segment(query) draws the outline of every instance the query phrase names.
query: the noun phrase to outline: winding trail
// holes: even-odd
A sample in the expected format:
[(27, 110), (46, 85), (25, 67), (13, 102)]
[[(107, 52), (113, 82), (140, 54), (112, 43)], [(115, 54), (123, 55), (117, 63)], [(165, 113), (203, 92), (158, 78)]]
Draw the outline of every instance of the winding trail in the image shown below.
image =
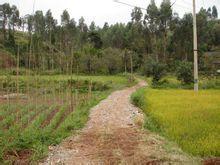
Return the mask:
[(197, 160), (188, 156), (187, 154), (183, 153), (180, 149), (163, 138), (149, 131), (141, 129), (140, 126), (143, 121), (144, 117), (140, 110), (130, 103), (130, 95), (137, 90), (137, 89), (146, 85), (145, 81), (140, 81), (136, 86), (122, 90), (114, 92), (106, 99), (100, 102), (98, 105), (91, 109), (89, 120), (85, 127), (78, 135), (74, 135), (66, 139), (58, 146), (52, 148), (52, 150), (42, 164), (48, 165), (61, 164), (73, 165), (84, 164), (151, 164), (197, 164)]

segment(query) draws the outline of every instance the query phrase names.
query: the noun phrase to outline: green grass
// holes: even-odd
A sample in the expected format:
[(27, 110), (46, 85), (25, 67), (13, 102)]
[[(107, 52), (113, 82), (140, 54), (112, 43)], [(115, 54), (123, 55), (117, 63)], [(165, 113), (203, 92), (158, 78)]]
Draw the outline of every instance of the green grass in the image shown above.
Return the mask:
[(132, 95), (132, 99), (133, 103), (142, 108), (146, 116), (145, 128), (158, 132), (169, 139), (175, 141), (185, 151), (194, 155), (203, 156), (203, 157), (210, 156), (220, 156), (220, 140), (220, 133), (220, 90), (201, 90), (196, 95), (192, 90), (172, 89), (167, 90), (165, 89), (144, 89), (142, 88)]

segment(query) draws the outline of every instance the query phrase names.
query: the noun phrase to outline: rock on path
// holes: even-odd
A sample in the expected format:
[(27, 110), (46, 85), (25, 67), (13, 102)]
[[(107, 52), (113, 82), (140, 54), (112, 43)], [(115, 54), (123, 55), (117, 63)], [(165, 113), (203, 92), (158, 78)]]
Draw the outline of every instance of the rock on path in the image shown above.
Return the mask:
[(84, 164), (88, 165), (121, 164), (196, 164), (198, 163), (196, 159), (190, 157), (181, 151), (180, 149), (163, 138), (149, 131), (143, 130), (135, 123), (141, 123), (144, 117), (138, 108), (137, 108), (130, 103), (130, 95), (137, 90), (137, 89), (146, 85), (144, 81), (140, 81), (136, 86), (122, 90), (114, 92), (106, 99), (100, 102), (98, 105), (91, 109), (89, 120), (84, 129), (77, 135), (70, 137), (65, 140), (58, 146), (51, 148), (52, 150), (42, 164), (47, 165), (63, 164), (72, 165)]

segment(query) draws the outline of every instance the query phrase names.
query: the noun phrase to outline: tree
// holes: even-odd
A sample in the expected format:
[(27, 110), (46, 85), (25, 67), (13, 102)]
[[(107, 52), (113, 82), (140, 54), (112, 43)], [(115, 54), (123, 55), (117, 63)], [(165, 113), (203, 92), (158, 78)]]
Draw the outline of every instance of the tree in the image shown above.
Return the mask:
[(151, 2), (147, 8), (147, 15), (146, 13), (145, 18), (146, 22), (149, 24), (149, 28), (153, 34), (154, 33), (158, 30), (159, 13), (160, 14), (158, 9), (156, 5), (154, 0), (151, 0)]
[(61, 16), (61, 24), (63, 27), (67, 26), (70, 22), (70, 16), (67, 10), (64, 10)]
[(89, 27), (89, 30), (92, 32), (96, 30), (96, 26), (94, 21), (92, 21)]
[(193, 53), (193, 46), (192, 48), (193, 42), (192, 44), (193, 38), (192, 39), (193, 34), (192, 27), (193, 21), (192, 14), (185, 14), (182, 19), (176, 22), (176, 25), (174, 29), (173, 30), (173, 34), (171, 37), (171, 41), (168, 47), (170, 54), (171, 52), (171, 57), (175, 60), (182, 60), (191, 61), (193, 60), (193, 56), (192, 51)]
[(132, 21), (136, 22), (136, 23), (141, 21), (143, 14), (140, 8), (136, 7), (132, 10), (131, 17), (132, 17)]
[(85, 26), (85, 21), (83, 17), (82, 16), (79, 20), (78, 26), (81, 32), (84, 32)]
[(152, 39), (152, 45), (153, 49), (152, 49), (155, 56), (156, 56), (156, 60), (159, 61), (158, 52), (157, 44), (158, 36), (157, 37), (158, 33), (159, 28), (158, 30), (159, 25), (158, 27), (159, 21), (159, 14), (160, 14), (159, 10), (156, 5), (154, 0), (151, 0), (151, 2), (147, 8), (147, 14), (145, 16), (145, 23), (147, 27), (148, 27), (150, 32), (150, 36)]
[(52, 31), (54, 28), (55, 21), (52, 15), (51, 9), (50, 11), (49, 9), (46, 13), (45, 18), (45, 23), (46, 27), (45, 25), (46, 33), (49, 34), (49, 43), (52, 44)]
[(212, 17), (215, 19), (219, 18), (218, 17), (218, 12), (216, 6), (213, 6), (212, 9)]
[(148, 59), (145, 64), (143, 70), (143, 74), (147, 76), (152, 76), (153, 78), (152, 83), (154, 84), (152, 85), (157, 85), (163, 76), (165, 75), (166, 71), (166, 66), (163, 64), (158, 62), (152, 58), (148, 58)]
[(160, 31), (164, 32), (163, 33), (163, 55), (164, 61), (166, 61), (166, 57), (167, 41), (167, 31), (169, 27), (170, 23), (172, 19), (172, 10), (170, 6), (171, 6), (171, 4), (170, 0), (163, 0), (161, 4), (160, 13)]
[(213, 44), (217, 46), (219, 46), (220, 44), (220, 23), (216, 23), (213, 28), (212, 33), (213, 31)]
[(183, 62), (179, 62), (178, 66), (177, 67), (176, 73), (178, 80), (179, 80), (184, 84), (189, 84), (193, 82), (193, 69), (192, 65), (193, 66), (191, 62), (187, 62), (185, 61)]
[(104, 50), (103, 51), (103, 58), (104, 66), (106, 66), (109, 74), (115, 74), (121, 71), (122, 69), (122, 52), (118, 49), (108, 48)]
[(20, 28), (21, 26), (23, 33), (25, 29), (25, 25), (27, 24), (27, 18), (26, 17), (22, 17), (21, 19), (20, 17)]
[(39, 37), (43, 37), (45, 32), (45, 19), (42, 11), (36, 11), (34, 17), (34, 26), (35, 34)]
[(15, 31), (15, 27), (19, 25), (20, 18), (19, 17), (20, 13), (19, 15), (19, 11), (15, 5), (14, 4), (11, 8), (11, 11), (12, 15), (11, 13), (10, 23), (12, 24), (13, 34)]
[(207, 10), (207, 15), (210, 20), (212, 17), (212, 9), (209, 7)]
[(70, 16), (67, 10), (64, 10), (61, 16), (62, 33), (62, 43), (63, 49), (66, 55), (69, 54), (71, 54), (71, 49), (72, 49), (70, 45), (71, 39), (69, 26), (70, 24)]
[(6, 27), (8, 22), (7, 22), (11, 13), (11, 9), (9, 3), (4, 3), (1, 8), (2, 9), (1, 13), (3, 13), (1, 15), (3, 16), (2, 20), (3, 18), (2, 25), (3, 33), (4, 41), (6, 41)]
[(96, 68), (95, 70), (96, 67), (95, 62), (98, 56), (99, 52), (99, 51), (90, 44), (86, 44), (83, 49), (83, 57), (82, 61), (83, 59), (82, 63), (84, 66), (86, 72), (90, 74), (95, 72)]
[(103, 28), (104, 32), (105, 31), (109, 28), (109, 26), (108, 22), (105, 22)]
[(90, 42), (92, 43), (94, 48), (99, 49), (102, 47), (103, 43), (99, 34), (100, 33), (94, 32), (90, 32), (88, 37), (89, 37)]

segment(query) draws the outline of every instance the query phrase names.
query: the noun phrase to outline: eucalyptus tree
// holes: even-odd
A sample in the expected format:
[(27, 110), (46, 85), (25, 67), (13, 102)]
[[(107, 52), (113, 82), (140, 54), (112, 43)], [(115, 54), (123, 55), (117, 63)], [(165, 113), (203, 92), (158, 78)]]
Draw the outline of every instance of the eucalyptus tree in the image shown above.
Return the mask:
[(11, 13), (10, 24), (12, 25), (13, 33), (13, 35), (15, 31), (15, 27), (19, 25), (20, 21), (20, 15), (19, 11), (15, 5), (14, 4), (11, 8)]
[[(51, 59), (50, 61), (51, 58), (52, 60), (52, 69), (54, 69), (54, 62), (55, 64), (53, 49), (53, 45), (55, 38), (54, 34), (55, 30), (55, 29), (57, 22), (53, 17), (51, 10), (48, 10), (45, 15), (45, 31), (46, 35), (45, 33), (46, 42), (49, 43), (50, 56), (49, 54), (47, 58), (48, 67), (50, 68)], [(43, 59), (44, 61), (44, 56)]]
[(33, 48), (32, 52), (34, 52), (34, 56), (35, 58), (34, 63), (35, 61), (35, 67), (39, 67), (40, 65), (40, 61), (39, 61), (42, 51), (44, 45), (43, 45), (45, 33), (45, 29), (46, 25), (45, 22), (45, 18), (42, 11), (39, 10), (35, 12), (34, 17), (34, 23), (33, 21), (34, 27), (33, 41), (33, 45), (32, 49)]
[(81, 17), (78, 22), (78, 27), (80, 35), (79, 38), (79, 46), (82, 50), (84, 44), (86, 44), (88, 36), (88, 27), (85, 22), (85, 19), (82, 17)]
[(105, 22), (102, 29), (104, 31), (108, 30), (109, 26), (108, 22)]
[(11, 14), (11, 9), (9, 3), (4, 3), (1, 7), (1, 11), (2, 23), (2, 27), (4, 40), (5, 42), (7, 38), (6, 37), (6, 29), (8, 24), (9, 18), (9, 17)]
[(212, 8), (212, 17), (215, 19), (219, 18), (218, 17), (218, 12), (216, 7), (215, 4)]
[(145, 16), (145, 23), (148, 28), (150, 32), (150, 35), (152, 39), (152, 47), (153, 47), (152, 49), (153, 53), (156, 57), (157, 62), (159, 59), (158, 53), (158, 48), (157, 43), (159, 39), (157, 38), (159, 38), (158, 34), (159, 28), (159, 18), (160, 12), (157, 6), (156, 5), (155, 0), (151, 0), (151, 2), (147, 8), (147, 14)]
[(94, 21), (92, 21), (89, 27), (89, 31), (92, 32), (97, 30), (95, 29), (97, 29)]
[(209, 19), (212, 19), (212, 10), (210, 6), (207, 10), (207, 15)]
[(215, 46), (219, 46), (220, 44), (220, 22), (218, 23), (217, 23), (213, 26), (213, 30), (212, 32), (213, 34), (212, 33), (213, 37), (213, 43)]
[(160, 32), (164, 33), (163, 34), (163, 57), (164, 61), (166, 61), (166, 57), (167, 45), (167, 33), (169, 29), (170, 24), (172, 19), (172, 13), (171, 4), (170, 0), (163, 0), (160, 7), (160, 13), (159, 17), (160, 21)]
[[(129, 29), (132, 38), (129, 40), (131, 41), (130, 45), (130, 49), (135, 53), (131, 53), (130, 54), (130, 60), (135, 59), (137, 59), (138, 62), (135, 64), (139, 64), (135, 67), (138, 68), (140, 68), (141, 64), (142, 65), (144, 57), (143, 59), (143, 57), (145, 53), (146, 49), (146, 35), (143, 33), (145, 32), (144, 29), (143, 22), (142, 18), (143, 14), (142, 10), (139, 8), (135, 7), (132, 11), (131, 15), (131, 19), (132, 21), (130, 25), (131, 25)], [(133, 56), (135, 55), (138, 57), (133, 57), (132, 58), (132, 54), (133, 54)]]
[(52, 33), (54, 30), (55, 25), (56, 27), (56, 20), (53, 19), (55, 18), (53, 18), (51, 10), (49, 10), (46, 12), (45, 19), (45, 30), (47, 35), (47, 39), (51, 45), (52, 43)]
[(193, 40), (192, 35), (193, 37), (192, 31), (193, 21), (192, 14), (185, 14), (182, 19), (177, 21), (176, 24), (175, 28), (171, 29), (173, 30), (173, 35), (171, 36), (171, 40), (169, 48), (169, 50), (172, 56), (171, 57), (172, 59), (177, 60), (184, 60), (189, 61), (187, 60), (192, 60), (192, 48), (193, 43), (192, 42)]
[(65, 53), (66, 54), (70, 53), (70, 38), (69, 31), (70, 17), (69, 12), (66, 10), (64, 10), (61, 16), (61, 20), (62, 34), (62, 48)]
[(135, 7), (132, 11), (131, 16), (132, 21), (135, 22), (140, 22), (142, 18), (143, 14), (140, 8), (139, 7)]

